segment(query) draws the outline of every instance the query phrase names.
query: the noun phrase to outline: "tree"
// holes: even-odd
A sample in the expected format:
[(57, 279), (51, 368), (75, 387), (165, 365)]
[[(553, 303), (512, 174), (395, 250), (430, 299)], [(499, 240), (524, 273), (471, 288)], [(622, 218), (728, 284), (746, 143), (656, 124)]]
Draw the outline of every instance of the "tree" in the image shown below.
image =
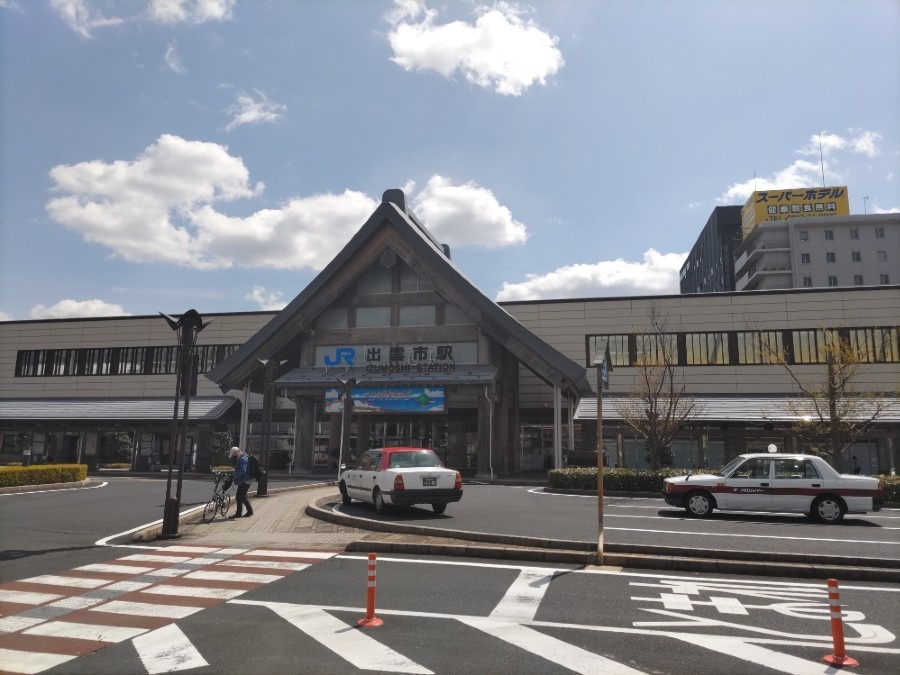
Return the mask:
[(227, 464), (231, 447), (234, 445), (234, 438), (232, 434), (229, 430), (214, 431), (210, 437), (211, 461), (213, 465)]
[(634, 387), (627, 397), (614, 399), (613, 403), (626, 425), (647, 442), (651, 469), (657, 470), (663, 465), (671, 465), (674, 461), (671, 443), (697, 408), (696, 400), (684, 394), (685, 387), (679, 381), (676, 371), (678, 361), (676, 335), (666, 331), (666, 317), (661, 315), (657, 307), (653, 304), (648, 313), (649, 328), (644, 331), (636, 331), (637, 355), (634, 365), (636, 375)]
[(99, 461), (110, 463), (117, 463), (130, 462), (133, 450), (133, 439), (131, 433), (121, 431), (101, 432), (98, 451)]
[(808, 365), (797, 363), (797, 358), (790, 360), (786, 349), (774, 349), (770, 341), (761, 342), (760, 347), (771, 355), (772, 361), (782, 366), (796, 386), (802, 396), (787, 399), (787, 409), (797, 420), (791, 424), (790, 433), (801, 439), (835, 468), (840, 469), (840, 458), (850, 445), (869, 433), (879, 418), (883, 416), (891, 406), (890, 402), (873, 392), (858, 390), (855, 383), (867, 368), (866, 364), (878, 359), (876, 342), (868, 340), (867, 331), (851, 331), (843, 335), (837, 330), (821, 329), (811, 334), (810, 344), (814, 350), (815, 362), (825, 362), (824, 369), (810, 369)]

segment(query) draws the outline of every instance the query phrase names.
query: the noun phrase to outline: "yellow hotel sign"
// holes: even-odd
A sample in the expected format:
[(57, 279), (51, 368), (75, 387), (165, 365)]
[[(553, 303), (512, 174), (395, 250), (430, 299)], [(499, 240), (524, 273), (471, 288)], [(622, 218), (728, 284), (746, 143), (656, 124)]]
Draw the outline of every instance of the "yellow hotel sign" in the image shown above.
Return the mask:
[(766, 221), (781, 220), (800, 217), (849, 215), (849, 200), (846, 186), (838, 187), (804, 188), (785, 190), (754, 191), (742, 209), (742, 232), (745, 237), (759, 224)]

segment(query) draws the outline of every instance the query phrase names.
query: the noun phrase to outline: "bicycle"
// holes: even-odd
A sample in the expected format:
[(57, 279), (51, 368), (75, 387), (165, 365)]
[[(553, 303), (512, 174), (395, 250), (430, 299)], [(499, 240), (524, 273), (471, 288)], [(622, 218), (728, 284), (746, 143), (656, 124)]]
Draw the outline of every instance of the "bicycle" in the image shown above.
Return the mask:
[(224, 518), (230, 506), (232, 498), (229, 492), (233, 481), (233, 473), (229, 472), (215, 472), (213, 496), (205, 506), (202, 518), (204, 523), (208, 523), (215, 519), (217, 512)]

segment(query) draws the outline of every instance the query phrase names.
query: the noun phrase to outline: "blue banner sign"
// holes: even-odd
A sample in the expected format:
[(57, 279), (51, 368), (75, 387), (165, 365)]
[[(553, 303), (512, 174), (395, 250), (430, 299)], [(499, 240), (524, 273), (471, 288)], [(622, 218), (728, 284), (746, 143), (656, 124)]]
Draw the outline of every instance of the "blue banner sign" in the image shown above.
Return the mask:
[[(391, 387), (389, 388), (352, 388), (351, 395), (354, 404), (353, 413), (445, 413), (445, 392), (443, 387)], [(325, 413), (342, 413), (343, 405), (338, 388), (328, 388), (325, 393)]]

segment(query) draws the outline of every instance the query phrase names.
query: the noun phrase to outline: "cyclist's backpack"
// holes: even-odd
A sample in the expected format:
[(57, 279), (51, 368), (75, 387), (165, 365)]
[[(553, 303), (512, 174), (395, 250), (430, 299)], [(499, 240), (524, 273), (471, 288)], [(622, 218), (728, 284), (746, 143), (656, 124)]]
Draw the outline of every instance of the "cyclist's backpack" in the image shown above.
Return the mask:
[(260, 467), (258, 459), (252, 455), (248, 455), (248, 469), (249, 477), (254, 480), (258, 480), (260, 476)]

